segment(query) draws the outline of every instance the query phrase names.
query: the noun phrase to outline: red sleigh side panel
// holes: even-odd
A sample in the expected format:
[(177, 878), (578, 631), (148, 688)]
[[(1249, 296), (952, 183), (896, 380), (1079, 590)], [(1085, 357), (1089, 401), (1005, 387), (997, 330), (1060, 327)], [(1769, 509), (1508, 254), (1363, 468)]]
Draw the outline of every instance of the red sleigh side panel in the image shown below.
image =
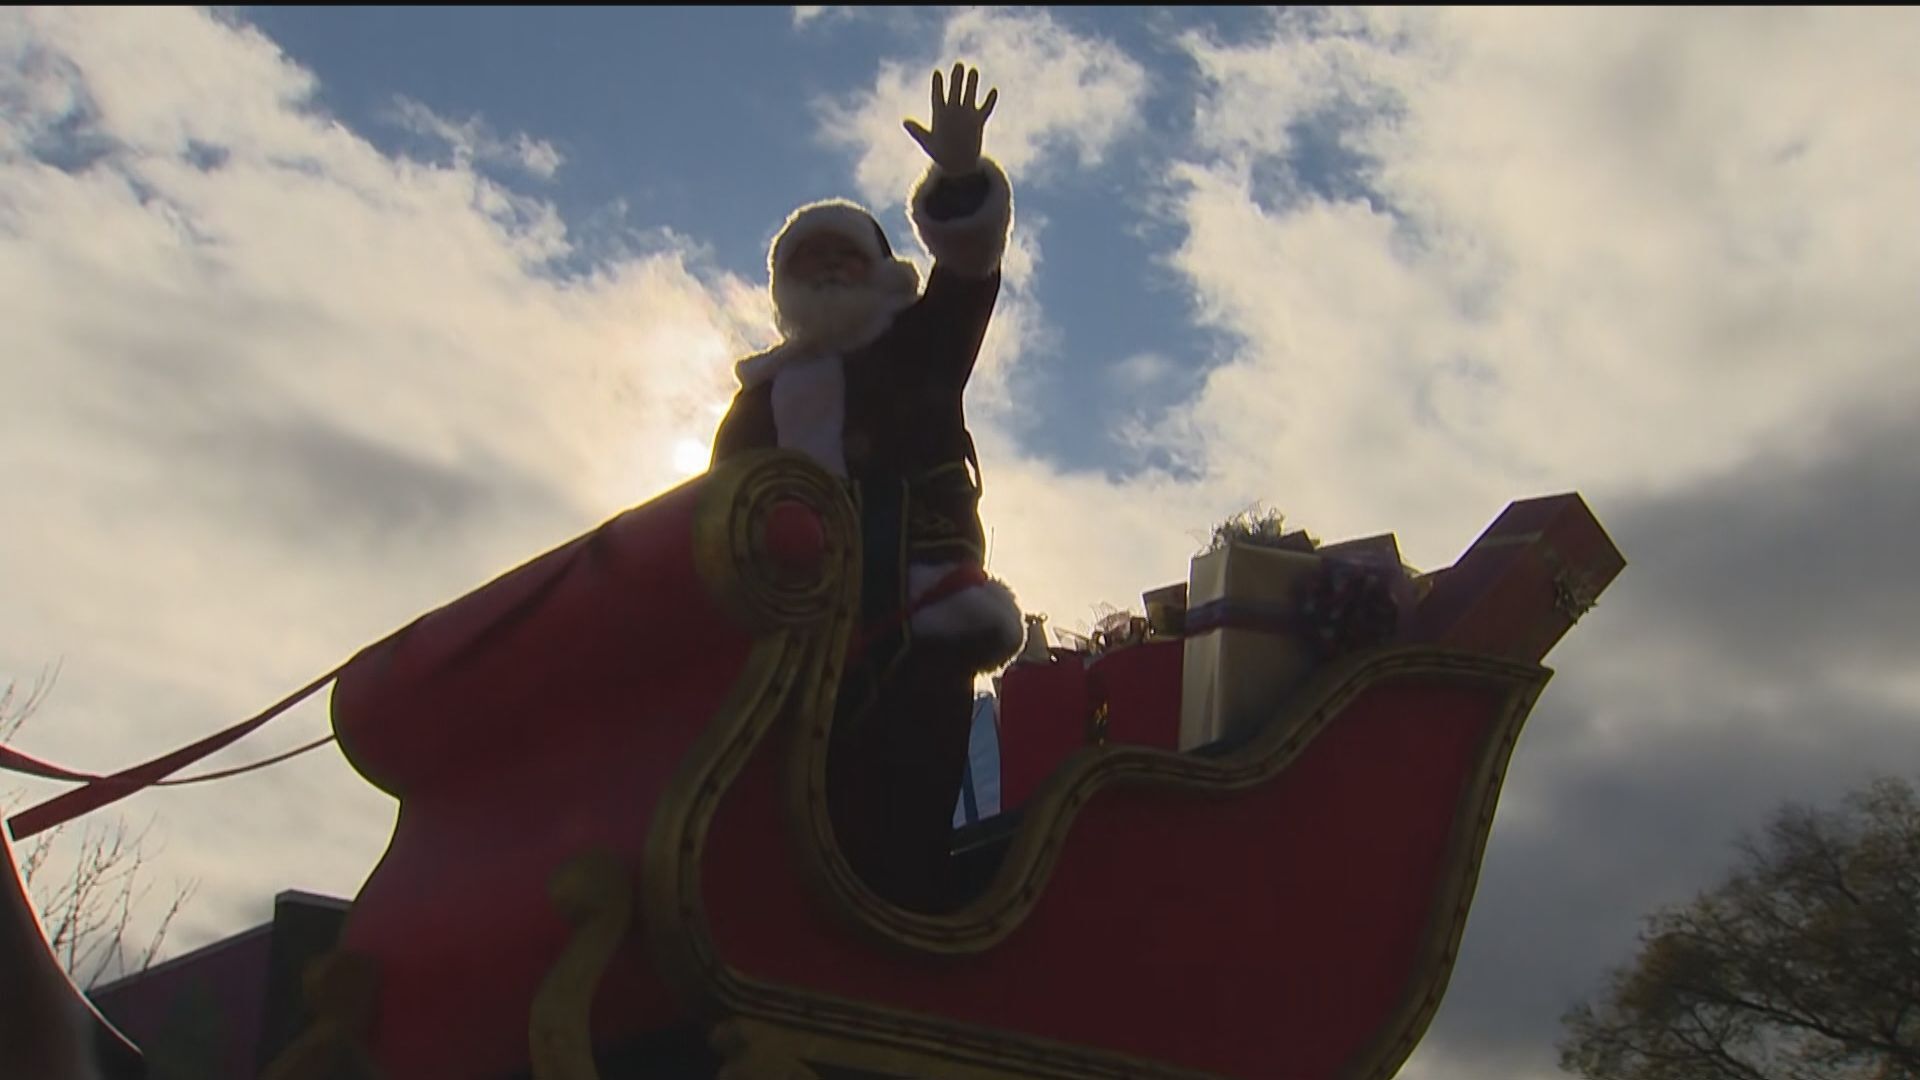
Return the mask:
[(1302, 714), (1238, 753), (1218, 760), (1112, 745), (1081, 752), (1038, 796), (989, 894), (950, 918), (913, 916), (857, 894), (822, 903), (823, 886), (781, 850), (794, 808), (783, 789), (792, 777), (777, 737), (742, 770), (715, 811), (699, 870), (700, 915), (710, 936), (706, 989), (729, 1013), (791, 1032), (859, 1031), (861, 1046), (819, 1051), (828, 1060), (923, 1076), (1180, 1076), (1324, 1078), (1378, 1075), (1377, 1064), (1399, 1065), (1432, 1014), (1461, 926), (1504, 761), (1545, 674), (1540, 668), (1416, 648), (1334, 672)]
[[(824, 584), (819, 568), (849, 564), (851, 553), (831, 546), (852, 535), (844, 496), (816, 470), (793, 471), (793, 455), (768, 455), (685, 484), (441, 609), (354, 660), (334, 694), (334, 730), (354, 767), (400, 800), (400, 815), (388, 850), (355, 899), (339, 948), (371, 966), (379, 990), (367, 1046), (382, 1075), (483, 1077), (522, 1071), (529, 1061), (529, 1018), (578, 932), (563, 917), (550, 888), (562, 871), (596, 855), (612, 868), (614, 891), (631, 891), (638, 882), (664, 791), (715, 721), (759, 696), (740, 685), (818, 651), (811, 629), (841, 596), (842, 578)], [(579, 980), (593, 1005), (592, 1042), (606, 1045), (679, 1023), (686, 1011), (658, 975), (639, 926), (624, 931), (603, 975)], [(765, 522), (801, 504), (827, 524), (810, 574), (766, 579)]]

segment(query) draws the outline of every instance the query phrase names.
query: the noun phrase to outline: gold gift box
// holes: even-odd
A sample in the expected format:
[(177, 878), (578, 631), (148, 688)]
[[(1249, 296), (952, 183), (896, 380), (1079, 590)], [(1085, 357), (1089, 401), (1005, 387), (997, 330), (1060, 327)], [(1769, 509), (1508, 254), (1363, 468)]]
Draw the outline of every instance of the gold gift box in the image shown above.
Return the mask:
[(1283, 547), (1232, 543), (1192, 559), (1188, 589), (1179, 748), (1184, 751), (1240, 735), (1269, 721), (1319, 660), (1299, 621), (1303, 586), (1328, 557), (1374, 567), (1394, 579), (1395, 598), (1405, 616), (1414, 603), (1415, 587), (1405, 576), (1395, 536), (1385, 534), (1313, 548), (1298, 532), (1282, 538)]
[(1152, 636), (1164, 638), (1180, 637), (1183, 633), (1188, 600), (1189, 582), (1180, 582), (1143, 593), (1143, 603), (1149, 632)]
[(1314, 663), (1310, 648), (1301, 638), (1295, 621), (1300, 585), (1320, 567), (1321, 557), (1306, 552), (1240, 544), (1229, 544), (1191, 560), (1182, 679), (1182, 704), (1178, 748), (1184, 752), (1237, 734), (1266, 721)]

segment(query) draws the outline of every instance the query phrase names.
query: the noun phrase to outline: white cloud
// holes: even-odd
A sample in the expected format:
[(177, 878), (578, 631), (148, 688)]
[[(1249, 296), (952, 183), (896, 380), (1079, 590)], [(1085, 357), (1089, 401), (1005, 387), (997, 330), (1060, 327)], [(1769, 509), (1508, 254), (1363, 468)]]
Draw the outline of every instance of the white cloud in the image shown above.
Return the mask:
[[(64, 676), (27, 736), (27, 750), (86, 768), (120, 767), (239, 720), (400, 623), (679, 480), (676, 447), (712, 436), (713, 408), (732, 392), (730, 361), (764, 336), (765, 301), (757, 285), (710, 272), (671, 235), (650, 255), (609, 262), (587, 276), (562, 281), (542, 269), (570, 243), (554, 209), (476, 174), (484, 124), (452, 132), (474, 146), (446, 168), (390, 158), (313, 107), (314, 80), (257, 33), (182, 9), (44, 9), (0, 15), (0, 293), (0, 461), (9, 471), (9, 528), (0, 535), (1, 671), (27, 675), (63, 658)], [(204, 881), (174, 943), (185, 948), (265, 915), (265, 898), (290, 885), (350, 895), (382, 846), (391, 804), (325, 753), (259, 777), (134, 799), (129, 814), (161, 813), (168, 846), (163, 871)], [(316, 706), (287, 717), (219, 761), (247, 760), (308, 739), (325, 725)], [(527, 165), (543, 160), (533, 140), (508, 143)]]
[[(1208, 155), (1174, 168), (1189, 238), (1175, 257), (1209, 323), (1240, 337), (1243, 347), (1162, 435), (1205, 461), (1211, 483), (1277, 498), (1302, 518), (1341, 530), (1393, 524), (1425, 530), (1414, 546), (1427, 558), (1447, 557), (1510, 495), (1573, 487), (1595, 492), (1671, 490), (1774, 445), (1812, 440), (1830, 417), (1866, 398), (1913, 399), (1920, 334), (1920, 203), (1911, 198), (1920, 144), (1905, 103), (1920, 98), (1920, 71), (1908, 61), (1920, 39), (1920, 18), (1897, 11), (1449, 10), (1277, 15), (1271, 41), (1227, 45), (1192, 36), (1186, 44), (1207, 81), (1195, 136)], [(1295, 136), (1310, 125), (1333, 125), (1361, 166), (1347, 180), (1372, 196), (1316, 188)]]
[(1156, 475), (1124, 485), (1094, 474), (1066, 472), (1020, 457), (1016, 447), (997, 425), (975, 426), (985, 478), (981, 512), (990, 536), (990, 570), (1010, 583), (1025, 611), (1048, 614), (1051, 627), (1087, 631), (1100, 605), (1142, 611), (1142, 592), (1186, 579), (1189, 558), (1205, 544), (1202, 534), (1218, 516), (1206, 492)]
[(848, 17), (855, 12), (854, 8), (847, 6), (794, 5), (792, 9), (792, 25), (797, 30), (803, 30), (819, 22)]
[(981, 70), (980, 98), (996, 86), (1001, 96), (987, 128), (986, 152), (1005, 165), (1018, 184), (1045, 183), (1060, 155), (1082, 169), (1097, 166), (1112, 143), (1135, 128), (1148, 82), (1143, 67), (1112, 43), (1073, 34), (1044, 11), (968, 8), (945, 21), (938, 46), (915, 58), (883, 61), (872, 89), (849, 101), (822, 104), (820, 133), (830, 144), (849, 148), (856, 156), (855, 177), (861, 196), (873, 203), (896, 204), (926, 168), (926, 157), (901, 125), (906, 118), (929, 121), (931, 75), (961, 60)]
[(457, 123), (442, 117), (420, 102), (402, 96), (394, 103), (393, 120), (400, 126), (415, 133), (445, 142), (461, 166), (476, 162), (510, 165), (541, 179), (551, 179), (563, 163), (563, 156), (550, 142), (534, 138), (523, 132), (508, 138), (500, 136), (481, 118), (476, 116)]
[(1114, 377), (1129, 388), (1140, 390), (1150, 388), (1168, 377), (1173, 371), (1173, 364), (1164, 356), (1149, 352), (1130, 355), (1113, 368)]

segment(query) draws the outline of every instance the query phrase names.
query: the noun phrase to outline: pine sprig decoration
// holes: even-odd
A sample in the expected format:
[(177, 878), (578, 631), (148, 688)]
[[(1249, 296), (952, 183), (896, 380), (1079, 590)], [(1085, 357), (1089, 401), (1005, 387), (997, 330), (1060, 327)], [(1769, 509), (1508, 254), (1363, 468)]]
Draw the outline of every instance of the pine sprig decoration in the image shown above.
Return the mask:
[(1271, 548), (1303, 548), (1310, 551), (1318, 543), (1304, 532), (1286, 533), (1285, 528), (1285, 515), (1276, 509), (1264, 509), (1257, 504), (1216, 525), (1206, 550), (1210, 554), (1234, 544)]

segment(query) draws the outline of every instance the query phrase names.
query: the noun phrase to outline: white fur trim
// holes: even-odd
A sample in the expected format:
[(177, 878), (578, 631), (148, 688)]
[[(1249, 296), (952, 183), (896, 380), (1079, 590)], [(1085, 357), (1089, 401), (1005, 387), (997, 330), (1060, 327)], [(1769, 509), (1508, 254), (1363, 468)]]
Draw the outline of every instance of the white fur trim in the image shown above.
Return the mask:
[(864, 208), (847, 200), (836, 199), (809, 204), (791, 213), (769, 249), (768, 266), (770, 279), (777, 274), (791, 253), (805, 241), (815, 236), (829, 234), (844, 237), (852, 242), (873, 261), (878, 262), (889, 257), (881, 248), (875, 217)]
[(743, 388), (750, 389), (770, 379), (792, 361), (814, 355), (811, 351), (791, 343), (784, 343), (765, 351), (745, 358), (735, 364), (735, 376)]
[(980, 168), (989, 178), (988, 195), (980, 209), (964, 218), (939, 221), (929, 215), (925, 203), (937, 182), (948, 175), (937, 165), (932, 165), (913, 190), (909, 205), (909, 217), (922, 244), (934, 257), (937, 263), (968, 277), (985, 278), (998, 269), (1008, 241), (1013, 213), (1010, 184), (1003, 170), (991, 158), (981, 157)]
[[(904, 259), (877, 264), (873, 269), (870, 281), (886, 286), (882, 290), (883, 295), (875, 298), (876, 307), (872, 321), (864, 330), (839, 343), (834, 351), (820, 347), (813, 343), (788, 340), (777, 346), (738, 361), (735, 366), (736, 377), (743, 388), (751, 388), (772, 378), (786, 366), (833, 351), (848, 352), (864, 347), (884, 334), (901, 311), (910, 306), (918, 298), (919, 278), (918, 268)], [(776, 316), (776, 329), (780, 329), (780, 319)], [(778, 293), (776, 289), (776, 313), (778, 308)]]
[(836, 355), (812, 357), (787, 364), (773, 375), (771, 401), (778, 446), (806, 453), (835, 475), (844, 477), (847, 473), (843, 451), (845, 400), (842, 358)]
[[(1016, 599), (1005, 583), (989, 578), (986, 582), (962, 590), (914, 613), (910, 623), (914, 635), (941, 640), (967, 639), (983, 642), (982, 670), (998, 666), (1016, 653), (1025, 640), (1024, 622)], [(940, 564), (915, 564), (908, 566), (908, 591), (911, 604), (964, 564), (944, 563)]]
[(871, 264), (864, 280), (853, 283), (812, 283), (796, 280), (790, 271), (773, 276), (770, 289), (775, 311), (775, 327), (785, 340), (816, 346), (822, 351), (851, 351), (872, 342), (890, 325), (892, 317), (918, 299), (918, 269), (902, 259)]

